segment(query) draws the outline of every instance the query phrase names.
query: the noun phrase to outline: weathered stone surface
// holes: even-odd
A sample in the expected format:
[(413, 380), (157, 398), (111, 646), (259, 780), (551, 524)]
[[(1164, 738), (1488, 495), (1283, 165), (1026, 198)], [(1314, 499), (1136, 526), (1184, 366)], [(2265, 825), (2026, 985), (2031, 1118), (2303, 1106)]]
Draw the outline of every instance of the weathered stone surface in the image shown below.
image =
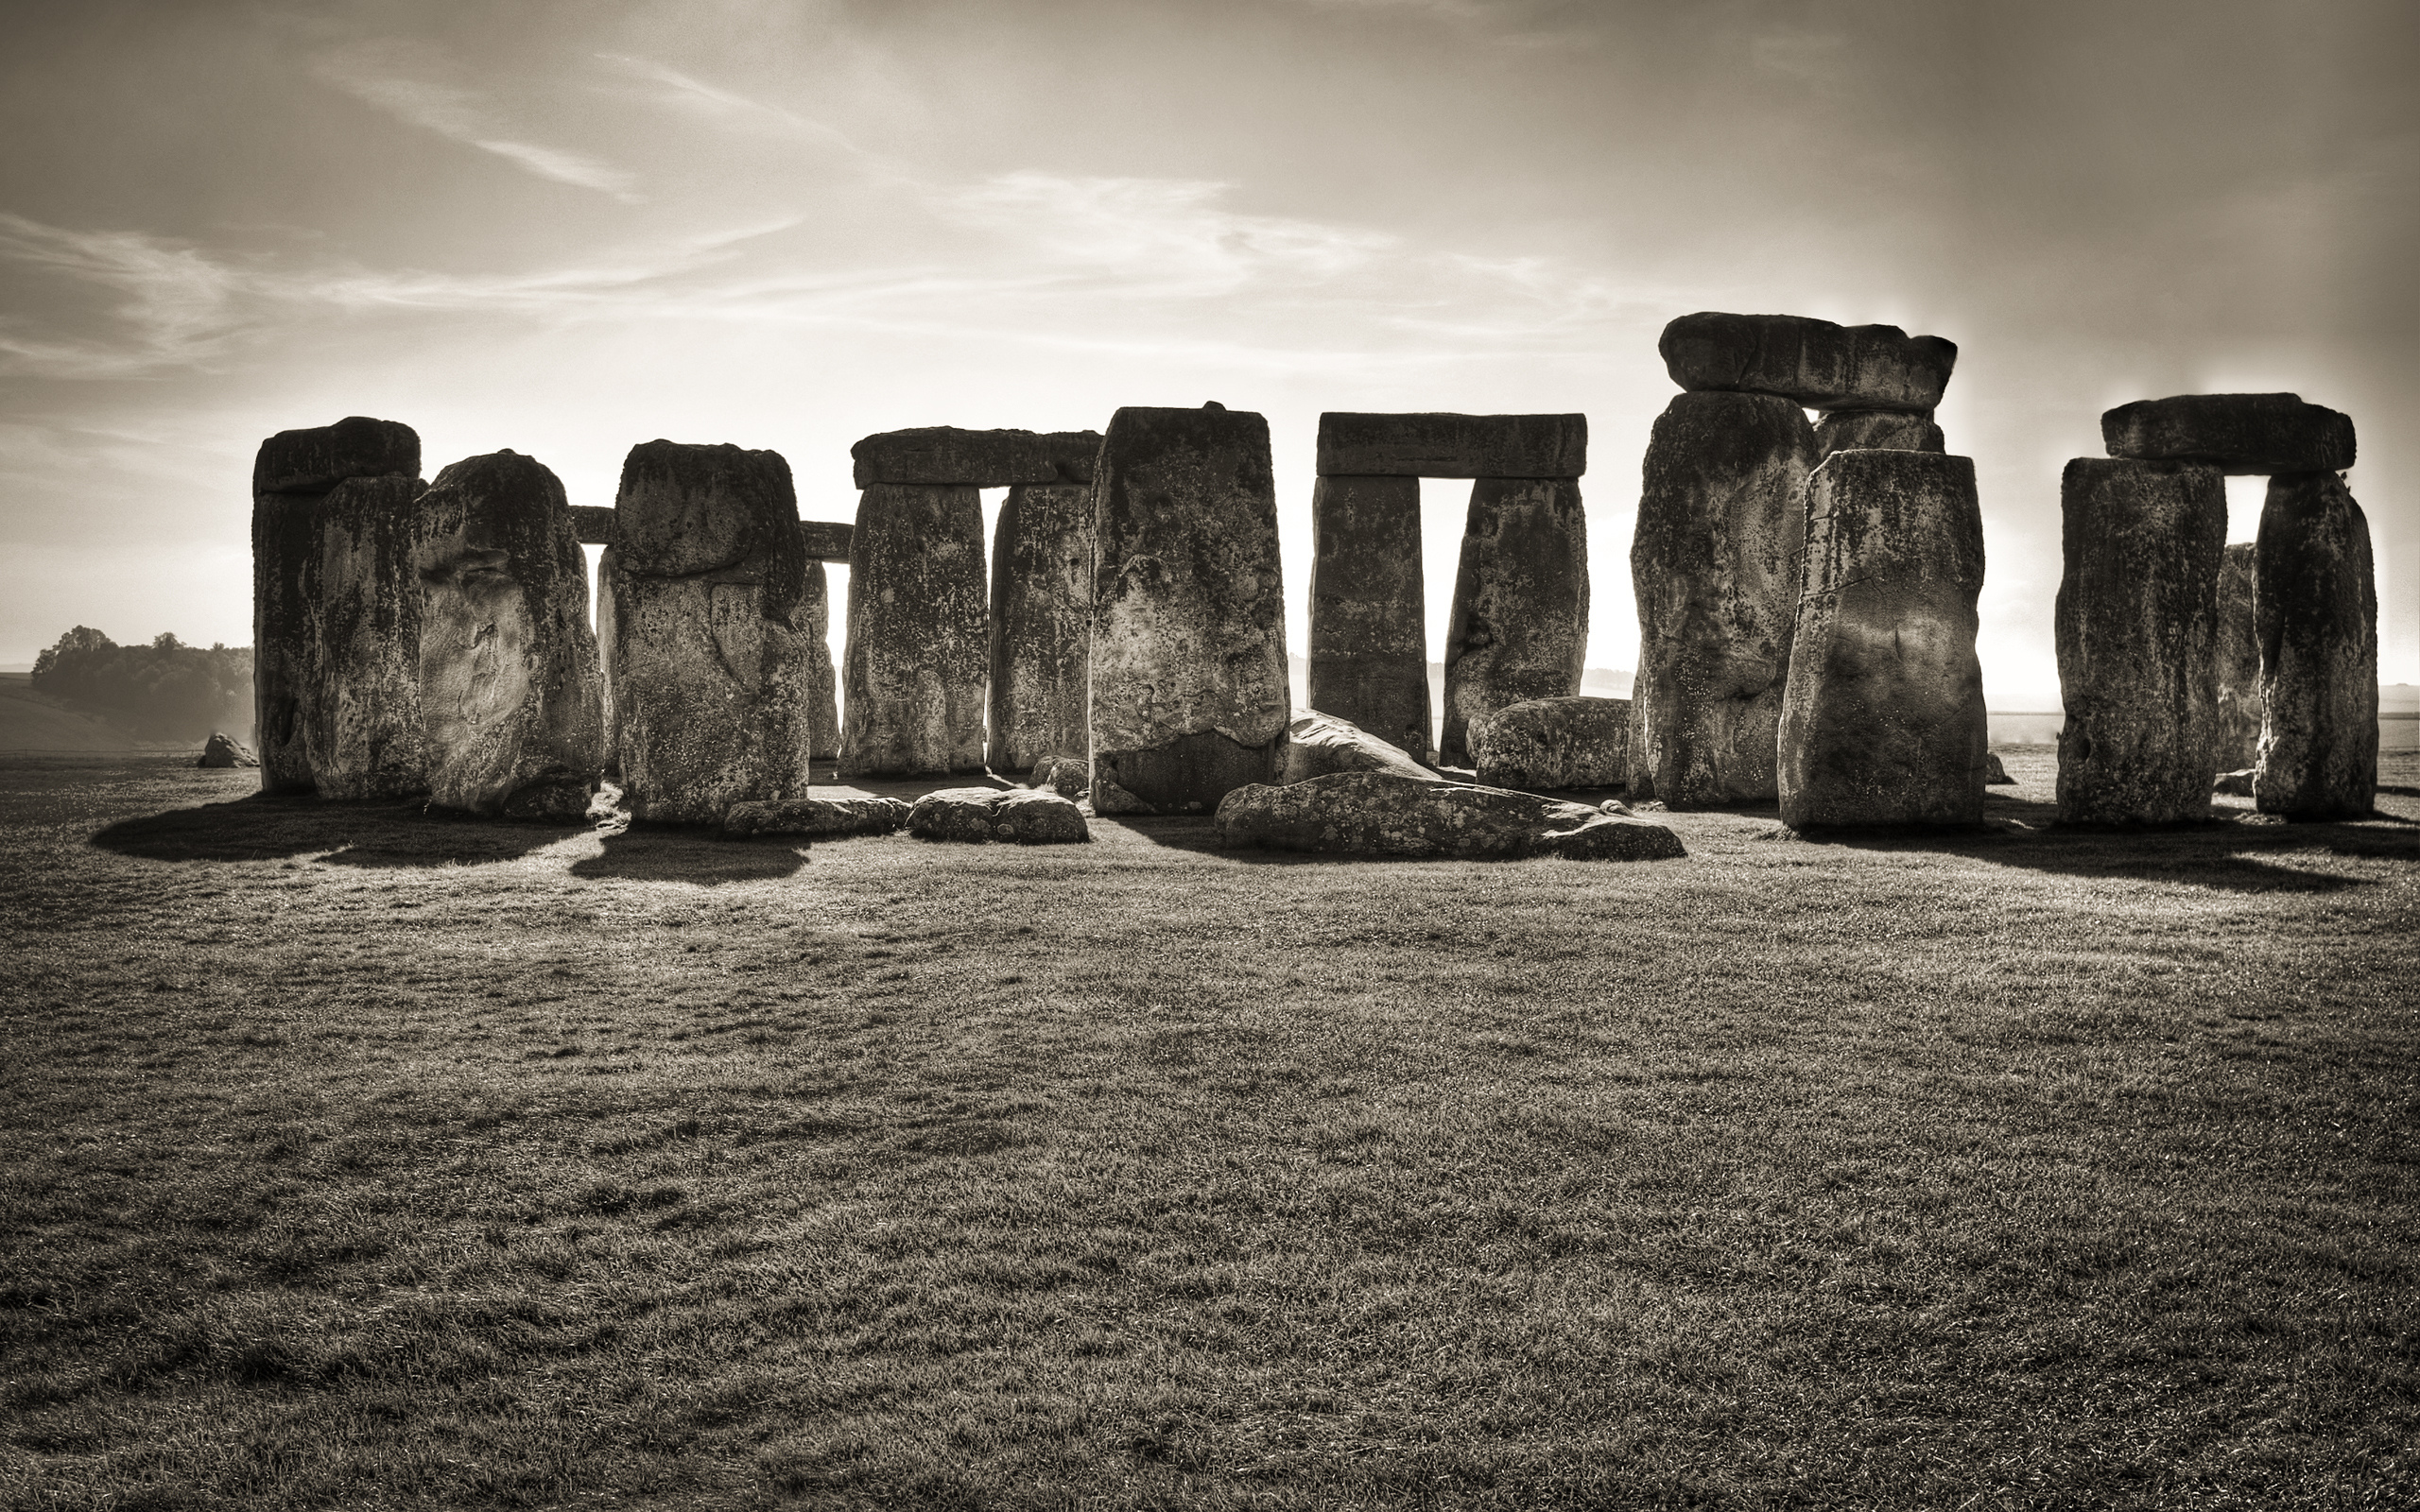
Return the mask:
[(616, 509), (613, 507), (571, 506), (570, 511), (577, 539), (583, 544), (612, 545), (615, 541), (618, 525)]
[(1682, 857), (1686, 851), (1669, 829), (1651, 822), (1611, 815), (1594, 807), (1477, 785), (1415, 779), (1390, 772), (1341, 772), (1286, 786), (1253, 785), (1236, 789), (1221, 802), (1215, 820), (1221, 845), (1303, 851), (1468, 859), (1509, 859), (1544, 855), (1588, 860), (1651, 860)]
[(823, 562), (811, 558), (805, 562), (802, 613), (805, 628), (807, 668), (809, 677), (807, 720), (810, 759), (837, 760), (842, 743), (838, 700), (838, 678), (829, 644), (830, 607), (828, 583)]
[(830, 837), (888, 834), (907, 825), (911, 805), (894, 798), (795, 799), (779, 801), (751, 801), (735, 804), (721, 819), (721, 836), (735, 839), (762, 836)]
[(1587, 431), (1585, 414), (1470, 415), (1437, 412), (1393, 413), (1328, 412), (1322, 415), (1317, 450), (1317, 472), (1321, 477), (1575, 478), (1585, 473)]
[(1060, 756), (1037, 763), (1029, 775), (1028, 783), (1033, 789), (1053, 791), (1071, 799), (1082, 798), (1089, 790), (1091, 768), (1088, 757)]
[(1349, 722), (1318, 711), (1297, 710), (1279, 746), (1275, 784), (1287, 785), (1341, 771), (1389, 771), (1413, 780), (1438, 782), (1445, 780), (1425, 767), (1406, 750), (1367, 732)]
[(1805, 407), (1822, 410), (1887, 410), (1927, 415), (1939, 405), (1956, 361), (1956, 344), (1933, 335), (1908, 336), (1899, 327), (1884, 325), (1848, 327), (1803, 317), (1702, 312), (1677, 318), (1667, 325), (1658, 345), (1673, 381), (1687, 391), (1746, 391), (1784, 396)]
[(2345, 470), (2355, 465), (2356, 438), (2353, 423), (2345, 414), (2307, 403), (2292, 393), (2185, 395), (2131, 403), (2103, 413), (2101, 425), (2106, 450), (2115, 458), (2207, 461), (2235, 475)]
[(1794, 829), (1974, 825), (1981, 819), (1988, 731), (1976, 644), (1984, 564), (1982, 534), (1971, 459), (1925, 452), (1845, 451), (1824, 460), (1808, 481), (1806, 566), (1779, 734), (1779, 800), (1784, 822)]
[(420, 683), (432, 803), (441, 807), (504, 816), (577, 820), (586, 812), (603, 760), (602, 679), (587, 610), (587, 575), (561, 483), (534, 458), (506, 451), (464, 459), (446, 468), (419, 498), (413, 561), (424, 590)]
[(422, 483), (414, 476), (393, 475), (344, 480), (320, 500), (312, 518), (312, 545), (303, 562), (302, 592), (311, 620), (311, 673), (302, 691), (298, 717), (306, 760), (320, 797), (335, 799), (386, 799), (427, 792), (419, 665), (422, 588), (411, 559)]
[(2207, 816), (2218, 594), (2226, 524), (2224, 480), (2218, 468), (2196, 463), (2082, 458), (2067, 463), (2062, 484), (2064, 575), (2055, 603), (2054, 627), (2065, 712), (2056, 784), (2059, 817), (2070, 823), (2167, 824)]
[(419, 438), (409, 427), (395, 422), (353, 416), (328, 427), (281, 432), (264, 441), (255, 456), (251, 527), (253, 556), (255, 712), (263, 792), (309, 793), (315, 785), (303, 739), (302, 698), (312, 677), (312, 617), (301, 584), (305, 563), (314, 550), (313, 519), (325, 493), (349, 477), (419, 476)]
[(1576, 694), (1582, 670), (1588, 622), (1589, 587), (1585, 513), (1575, 479), (1478, 481), (1473, 487), (1443, 652), (1445, 707), (1440, 743), (1443, 762), (1469, 765), (1468, 725), (1514, 702)]
[(2264, 718), (2254, 792), (2257, 811), (2294, 819), (2365, 818), (2374, 809), (2378, 748), (2377, 603), (2372, 548), (2365, 516), (2341, 479), (2330, 472), (2277, 474), (2269, 483), (2256, 542), (2257, 612)]
[(1630, 561), (1642, 639), (1633, 690), (1629, 782), (1634, 800), (1653, 798), (1678, 809), (1772, 801), (1777, 793), (1776, 742), (1805, 560), (1806, 476), (1820, 459), (1803, 408), (1788, 399), (1760, 394), (1712, 392), (1677, 395), (1655, 423), (1642, 467), (1643, 486)]
[(847, 523), (802, 521), (798, 528), (806, 556), (816, 560), (846, 562), (850, 559), (854, 526)]
[(852, 446), (856, 486), (862, 490), (880, 484), (995, 487), (1059, 482), (1090, 483), (1101, 435), (1093, 431), (1041, 433), (1011, 429), (973, 430), (936, 425), (871, 435)]
[(1001, 774), (1027, 772), (1061, 757), (1086, 758), (1089, 750), (1089, 640), (1093, 583), (1091, 488), (1087, 484), (1013, 486), (998, 512), (992, 560), (989, 765)]
[(1987, 785), (2015, 785), (2015, 780), (2007, 773), (2000, 757), (1996, 753), (1987, 752), (1984, 761), (1984, 780)]
[(1307, 677), (1310, 706), (1422, 756), (1429, 754), (1433, 726), (1426, 669), (1426, 608), (1418, 476), (1321, 476), (1315, 486), (1312, 503), (1314, 551), (1309, 585)]
[(214, 731), (207, 741), (203, 751), (195, 764), (198, 768), (256, 768), (260, 764), (249, 747), (222, 732)]
[(1095, 779), (1088, 789), (1089, 799), (1097, 815), (1106, 816), (1125, 815), (1145, 816), (1157, 814), (1156, 808), (1136, 797), (1114, 782), (1105, 782)]
[(1478, 782), (1495, 787), (1560, 789), (1623, 785), (1629, 780), (1629, 749), (1633, 725), (1633, 700), (1577, 695), (1564, 697), (1529, 700), (1507, 707), (1474, 725), (1470, 738)]
[(2259, 641), (2256, 611), (2256, 543), (2244, 542), (2225, 546), (2219, 584), (2211, 765), (2226, 771), (2256, 765), (2262, 717)]
[(844, 662), (844, 728), (838, 769), (841, 776), (978, 772), (984, 768), (984, 701), (989, 636), (979, 493), (973, 486), (880, 485), (864, 490), (854, 532)]
[(607, 691), (610, 747), (632, 818), (651, 822), (715, 824), (734, 804), (806, 796), (818, 655), (829, 656), (816, 631), (790, 471), (775, 452), (656, 440), (634, 446), (626, 457), (616, 500), (617, 535), (599, 564), (598, 641)]
[(1250, 412), (1128, 407), (1117, 410), (1105, 436), (1094, 494), (1098, 565), (1091, 655), (1094, 801), (1098, 813), (1113, 813), (1114, 787), (1158, 813), (1196, 812), (1215, 806), (1235, 786), (1268, 781), (1290, 711), (1276, 508), (1266, 421)]
[(1082, 843), (1091, 839), (1083, 816), (1073, 801), (1051, 792), (969, 787), (936, 791), (915, 800), (907, 825), (912, 833), (926, 839), (977, 843), (992, 842), (1026, 844)]
[(2219, 773), (2212, 782), (2212, 794), (2250, 798), (2254, 796), (2256, 768), (2248, 767)]
[(1914, 414), (1877, 410), (1839, 410), (1825, 413), (1813, 431), (1818, 460), (1838, 451), (1863, 449), (1909, 450), (1940, 453), (1946, 451), (1944, 434), (1928, 414)]

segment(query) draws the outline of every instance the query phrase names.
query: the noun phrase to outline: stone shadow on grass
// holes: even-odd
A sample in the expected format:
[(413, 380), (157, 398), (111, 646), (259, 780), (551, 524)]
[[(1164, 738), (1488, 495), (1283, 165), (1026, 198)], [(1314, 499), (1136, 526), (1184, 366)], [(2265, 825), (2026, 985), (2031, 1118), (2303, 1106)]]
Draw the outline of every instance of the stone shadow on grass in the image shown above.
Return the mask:
[(1807, 842), (1871, 850), (1944, 852), (2053, 874), (2198, 885), (2232, 891), (2325, 893), (2376, 885), (2371, 879), (2313, 873), (2293, 864), (2293, 854), (2319, 849), (2339, 856), (2420, 863), (2420, 833), (2408, 829), (2360, 829), (2336, 824), (2248, 824), (2221, 819), (2183, 826), (2136, 830), (2069, 827), (1895, 833), (1816, 833), (1804, 837)]
[(586, 826), (500, 820), (423, 811), (422, 801), (354, 803), (326, 802), (313, 798), (254, 795), (232, 801), (184, 807), (111, 824), (91, 836), (93, 846), (119, 854), (169, 862), (275, 860), (319, 854), (333, 865), (371, 868), (427, 868), (510, 861), (585, 830)]
[(706, 885), (781, 879), (792, 875), (808, 864), (808, 855), (800, 844), (722, 841), (701, 827), (636, 825), (604, 833), (601, 853), (573, 862), (570, 874), (584, 880), (611, 879), (682, 882)]

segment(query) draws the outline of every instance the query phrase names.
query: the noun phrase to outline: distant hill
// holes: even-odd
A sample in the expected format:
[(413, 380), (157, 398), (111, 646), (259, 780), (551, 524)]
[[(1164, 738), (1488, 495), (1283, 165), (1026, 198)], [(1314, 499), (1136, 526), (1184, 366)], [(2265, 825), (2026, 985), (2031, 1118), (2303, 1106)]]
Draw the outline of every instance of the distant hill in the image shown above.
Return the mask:
[(199, 750), (199, 743), (143, 741), (100, 716), (73, 709), (58, 699), (33, 690), (28, 673), (0, 673), (0, 752), (47, 754), (85, 754), (184, 749)]

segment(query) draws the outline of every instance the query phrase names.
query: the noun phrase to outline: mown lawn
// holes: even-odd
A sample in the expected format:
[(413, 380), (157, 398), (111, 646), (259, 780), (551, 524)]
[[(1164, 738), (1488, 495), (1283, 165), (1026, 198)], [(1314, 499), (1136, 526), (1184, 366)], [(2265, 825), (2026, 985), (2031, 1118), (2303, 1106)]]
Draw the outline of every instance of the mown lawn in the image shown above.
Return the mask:
[(382, 1505), (1137, 1507), (1569, 1506), (2408, 1506), (2420, 1491), (2420, 763), (2391, 763), (2386, 817), (2350, 826), (2221, 825), (2134, 837), (2048, 829), (2048, 756), (2031, 751), (1991, 836), (1842, 846), (1777, 838), (1772, 815), (1671, 816), (1693, 854), (1677, 863), (1358, 864), (1219, 852), (1204, 821), (1100, 822), (1083, 849), (959, 848), (895, 837), (786, 846), (426, 820), (399, 809), (242, 801), (252, 774), (22, 760), (0, 770), (0, 1501), (22, 1508)]

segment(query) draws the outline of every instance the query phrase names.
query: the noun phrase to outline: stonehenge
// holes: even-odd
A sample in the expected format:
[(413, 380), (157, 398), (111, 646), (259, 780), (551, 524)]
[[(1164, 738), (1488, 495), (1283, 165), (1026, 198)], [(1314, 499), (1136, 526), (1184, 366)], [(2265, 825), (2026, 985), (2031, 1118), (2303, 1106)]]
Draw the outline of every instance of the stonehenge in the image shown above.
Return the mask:
[(1681, 858), (1686, 850), (1668, 827), (1582, 804), (1495, 788), (1379, 771), (1343, 771), (1287, 785), (1253, 784), (1236, 788), (1219, 806), (1215, 819), (1219, 840), (1224, 847), (1403, 857), (1503, 860), (1549, 855), (1575, 860), (1653, 860)]
[(1093, 577), (1091, 490), (1088, 481), (1025, 484), (1011, 487), (997, 516), (992, 558), (988, 765), (997, 773), (1044, 771), (1062, 758), (1083, 763), (1089, 758), (1089, 648)]
[(2377, 762), (2377, 601), (2370, 536), (2363, 513), (2335, 472), (2285, 472), (2270, 478), (2256, 541), (2256, 564), (2263, 723), (2252, 790), (2256, 810), (2295, 820), (2367, 818), (2374, 809)]
[(1633, 700), (1585, 696), (1528, 700), (1501, 710), (1474, 726), (1471, 740), (1478, 782), (1495, 787), (1564, 789), (1623, 785), (1629, 782)]
[(1872, 325), (1848, 328), (1808, 318), (1701, 312), (1669, 321), (1659, 339), (1659, 351), (1675, 384), (1686, 391), (1744, 391), (1787, 397), (1806, 408), (1826, 411), (1882, 411), (1929, 417), (1943, 397), (1956, 361), (1956, 344), (1933, 335), (1910, 336), (1896, 326)]
[(1576, 694), (1584, 664), (1589, 602), (1586, 521), (1577, 478), (1478, 479), (1472, 489), (1443, 651), (1445, 702), (1439, 743), (1444, 763), (1471, 765), (1468, 734), (1471, 724), (1516, 702)]
[(2233, 476), (2343, 471), (2354, 466), (2357, 440), (2349, 416), (2305, 402), (2292, 393), (2186, 395), (2125, 404), (2103, 413), (2100, 423), (2107, 452), (2112, 457), (2210, 462)]
[(421, 590), (411, 566), (421, 480), (398, 473), (346, 479), (321, 498), (311, 519), (311, 543), (303, 561), (299, 589), (309, 623), (309, 676), (300, 690), (297, 719), (305, 762), (318, 796), (332, 799), (391, 799), (427, 792), (420, 690)]
[(2261, 725), (2260, 650), (2256, 618), (2256, 542), (2239, 542), (2224, 546), (2218, 591), (2217, 646), (2214, 654), (2213, 725), (2209, 761), (2218, 772), (2248, 769), (2256, 764)]
[(1307, 690), (1309, 705), (1426, 759), (1432, 746), (1431, 695), (1426, 667), (1426, 595), (1420, 520), (1420, 482), (1417, 476), (1319, 476), (1312, 498), (1313, 556), (1309, 585)]
[(1869, 409), (1826, 410), (1812, 431), (1818, 459), (1844, 450), (1878, 449), (1946, 452), (1942, 428), (1927, 415)]

